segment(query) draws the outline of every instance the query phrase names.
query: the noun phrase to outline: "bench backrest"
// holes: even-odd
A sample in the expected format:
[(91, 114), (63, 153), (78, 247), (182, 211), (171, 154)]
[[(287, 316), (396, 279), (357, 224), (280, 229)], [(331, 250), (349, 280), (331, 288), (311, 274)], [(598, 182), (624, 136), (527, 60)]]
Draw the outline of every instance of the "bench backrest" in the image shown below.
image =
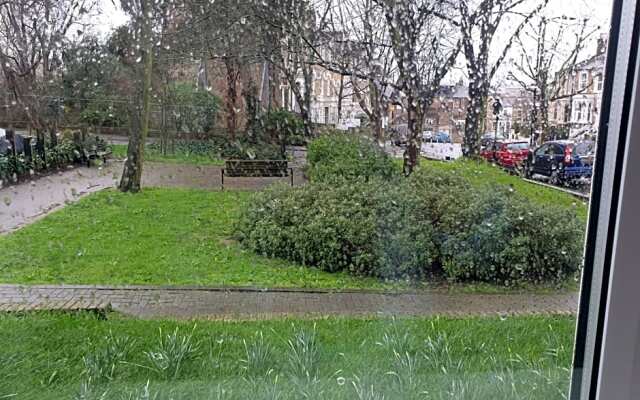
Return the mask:
[(287, 160), (225, 160), (225, 175), (232, 177), (281, 177), (288, 176), (289, 170)]

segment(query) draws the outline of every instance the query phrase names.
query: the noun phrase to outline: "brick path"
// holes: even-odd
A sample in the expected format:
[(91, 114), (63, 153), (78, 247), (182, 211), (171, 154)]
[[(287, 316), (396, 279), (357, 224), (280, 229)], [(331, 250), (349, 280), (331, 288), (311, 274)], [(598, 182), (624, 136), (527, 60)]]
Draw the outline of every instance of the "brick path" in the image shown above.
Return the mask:
[(357, 316), (376, 315), (406, 315), (425, 316), (440, 315), (455, 316), (488, 315), (573, 314), (577, 311), (578, 293), (570, 293), (546, 295), (530, 294), (489, 295), (477, 294), (449, 294), (434, 292), (421, 292), (400, 294), (363, 292), (333, 292), (290, 290), (271, 290), (267, 291), (246, 289), (140, 287), (66, 286), (43, 285), (39, 286), (0, 285), (0, 311), (55, 310), (101, 309), (108, 308), (136, 317), (203, 318), (265, 318), (283, 316), (329, 315)]

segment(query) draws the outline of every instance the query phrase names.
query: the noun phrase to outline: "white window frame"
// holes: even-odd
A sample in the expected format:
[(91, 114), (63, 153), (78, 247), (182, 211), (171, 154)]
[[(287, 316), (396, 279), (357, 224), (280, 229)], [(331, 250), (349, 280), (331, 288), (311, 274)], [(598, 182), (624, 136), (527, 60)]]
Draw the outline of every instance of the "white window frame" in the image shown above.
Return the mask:
[(614, 0), (611, 32), (601, 106), (597, 155), (593, 180), (593, 193), (590, 205), (584, 268), (580, 300), (570, 400), (640, 400), (640, 271), (637, 252), (640, 233), (640, 186), (636, 183), (640, 172), (640, 58), (637, 51), (640, 38), (640, 25), (639, 0)]
[(584, 71), (581, 71), (579, 77), (579, 87), (581, 91), (587, 88), (588, 84), (588, 72)]

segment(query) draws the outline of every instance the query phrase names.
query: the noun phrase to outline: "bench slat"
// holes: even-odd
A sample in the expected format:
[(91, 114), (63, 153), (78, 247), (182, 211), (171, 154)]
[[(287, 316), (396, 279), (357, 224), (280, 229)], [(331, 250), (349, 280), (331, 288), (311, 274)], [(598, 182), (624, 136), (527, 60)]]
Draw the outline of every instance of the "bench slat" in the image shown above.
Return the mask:
[(288, 160), (225, 160), (225, 175), (231, 177), (284, 177), (289, 176)]

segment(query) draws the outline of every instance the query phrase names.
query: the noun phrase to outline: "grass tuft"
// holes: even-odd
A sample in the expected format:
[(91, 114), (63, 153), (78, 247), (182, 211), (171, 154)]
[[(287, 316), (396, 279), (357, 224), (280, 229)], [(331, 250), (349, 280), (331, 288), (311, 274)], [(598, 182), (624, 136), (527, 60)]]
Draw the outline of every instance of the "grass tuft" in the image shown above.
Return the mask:
[(151, 368), (166, 378), (175, 379), (178, 377), (184, 364), (196, 358), (199, 353), (199, 343), (193, 339), (194, 326), (192, 332), (187, 335), (181, 335), (178, 327), (170, 334), (163, 336), (161, 328), (160, 331), (160, 336), (157, 347), (145, 353), (151, 364)]

